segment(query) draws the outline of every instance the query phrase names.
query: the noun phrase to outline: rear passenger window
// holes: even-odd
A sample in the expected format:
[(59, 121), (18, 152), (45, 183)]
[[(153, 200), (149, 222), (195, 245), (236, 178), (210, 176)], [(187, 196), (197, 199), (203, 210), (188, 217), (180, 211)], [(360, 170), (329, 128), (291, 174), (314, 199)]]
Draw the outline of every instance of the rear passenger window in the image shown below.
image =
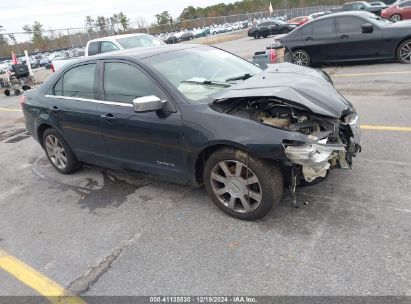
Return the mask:
[(99, 42), (91, 42), (88, 47), (88, 55), (90, 56), (95, 55), (99, 53)]
[(317, 22), (312, 23), (313, 29), (313, 33), (314, 35), (331, 34), (335, 33), (334, 26), (334, 19), (330, 18), (326, 18), (328, 19), (321, 20), (315, 21)]
[(131, 65), (123, 63), (106, 63), (104, 69), (104, 92), (105, 100), (126, 103), (132, 103), (132, 100), (139, 97), (154, 95), (162, 99), (166, 99), (164, 94), (154, 82), (150, 79), (139, 69)]
[(54, 86), (54, 94), (58, 96), (64, 96), (94, 99), (94, 80), (95, 74), (96, 64), (89, 64), (76, 67), (75, 67), (66, 72)]

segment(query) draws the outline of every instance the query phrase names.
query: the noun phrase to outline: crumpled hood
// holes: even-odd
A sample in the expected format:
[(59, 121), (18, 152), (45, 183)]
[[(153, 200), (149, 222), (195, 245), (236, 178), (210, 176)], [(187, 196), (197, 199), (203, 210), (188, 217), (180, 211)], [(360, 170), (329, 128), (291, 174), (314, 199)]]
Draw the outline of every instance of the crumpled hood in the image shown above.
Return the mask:
[(216, 102), (231, 98), (258, 97), (275, 97), (283, 100), (290, 104), (307, 108), (315, 113), (335, 118), (340, 118), (343, 111), (351, 109), (352, 105), (343, 97), (337, 91), (334, 87), (325, 77), (320, 71), (310, 68), (303, 67), (289, 63), (283, 63), (270, 66), (267, 70), (255, 76), (232, 86), (213, 95)]

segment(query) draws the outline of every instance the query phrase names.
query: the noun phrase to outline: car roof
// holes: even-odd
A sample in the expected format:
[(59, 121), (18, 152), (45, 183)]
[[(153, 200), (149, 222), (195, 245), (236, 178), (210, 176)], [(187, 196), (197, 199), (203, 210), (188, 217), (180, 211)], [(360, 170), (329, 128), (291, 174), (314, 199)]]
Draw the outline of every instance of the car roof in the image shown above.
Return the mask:
[(171, 45), (164, 45), (145, 47), (141, 47), (129, 49), (122, 50), (90, 56), (83, 59), (78, 60), (74, 61), (77, 63), (81, 63), (98, 59), (118, 59), (127, 57), (131, 58), (142, 59), (162, 54), (169, 53), (185, 49), (202, 48), (211, 47), (207, 45), (189, 44), (173, 44)]
[(116, 35), (103, 37), (95, 39), (89, 40), (89, 42), (101, 41), (110, 40), (114, 40), (123, 38), (134, 37), (146, 35), (148, 34), (142, 33), (136, 33), (134, 34), (130, 34)]
[(345, 12), (338, 12), (322, 16), (312, 21), (313, 22), (319, 20), (324, 20), (324, 19), (336, 17), (341, 16), (351, 16), (368, 17), (373, 15), (375, 15), (367, 11), (347, 11)]

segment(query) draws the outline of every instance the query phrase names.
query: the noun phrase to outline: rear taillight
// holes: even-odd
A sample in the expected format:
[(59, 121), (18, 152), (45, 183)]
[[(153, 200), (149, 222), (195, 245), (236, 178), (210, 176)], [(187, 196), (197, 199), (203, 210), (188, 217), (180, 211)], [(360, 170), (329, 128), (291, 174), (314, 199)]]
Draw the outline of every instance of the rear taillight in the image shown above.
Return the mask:
[(269, 52), (269, 57), (270, 63), (276, 63), (277, 61), (277, 54), (275, 50), (276, 49), (270, 49)]
[(51, 68), (52, 72), (55, 72), (54, 66), (55, 65), (51, 64)]

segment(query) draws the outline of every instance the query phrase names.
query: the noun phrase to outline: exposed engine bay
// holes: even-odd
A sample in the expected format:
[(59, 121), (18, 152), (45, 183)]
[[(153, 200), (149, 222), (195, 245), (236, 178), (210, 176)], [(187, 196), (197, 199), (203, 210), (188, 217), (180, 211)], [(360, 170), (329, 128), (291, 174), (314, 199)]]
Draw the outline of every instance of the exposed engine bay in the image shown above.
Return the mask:
[(354, 137), (352, 129), (350, 125), (358, 122), (358, 117), (356, 113), (344, 113), (340, 119), (327, 117), (322, 115), (318, 115), (298, 104), (274, 98), (247, 98), (243, 98), (221, 101), (212, 104), (213, 109), (224, 113), (249, 119), (273, 127), (301, 133), (306, 136), (306, 142), (283, 141), (284, 152), (288, 159), (286, 165), (298, 168), (298, 175), (305, 179), (306, 182), (311, 182), (320, 177), (325, 177), (331, 168), (342, 168), (346, 169), (351, 168), (352, 158), (360, 148), (354, 141)]

